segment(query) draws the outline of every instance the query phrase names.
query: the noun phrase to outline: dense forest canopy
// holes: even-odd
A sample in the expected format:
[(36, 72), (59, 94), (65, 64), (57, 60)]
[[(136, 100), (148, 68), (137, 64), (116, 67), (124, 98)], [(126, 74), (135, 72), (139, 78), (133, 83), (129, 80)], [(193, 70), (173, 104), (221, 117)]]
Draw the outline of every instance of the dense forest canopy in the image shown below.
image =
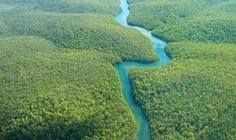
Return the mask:
[[(102, 51), (106, 51), (113, 54), (118, 55), (124, 60), (149, 61), (153, 61), (158, 59), (152, 47), (150, 40), (149, 40), (136, 31), (132, 29), (129, 30), (117, 24), (112, 16), (97, 14), (63, 14), (43, 12), (23, 12), (18, 14), (14, 12), (9, 12), (0, 14), (0, 19), (7, 27), (6, 32), (11, 35), (33, 35), (40, 36), (47, 39), (52, 41), (59, 47), (69, 48), (86, 49), (94, 49)], [(2, 33), (2, 35), (6, 35), (6, 33)]]
[(234, 0), (183, 0), (174, 1), (170, 0), (134, 0), (130, 0), (131, 6), (131, 13), (129, 17), (129, 23), (131, 24), (143, 26), (148, 29), (153, 30), (153, 34), (157, 35), (165, 40), (170, 41), (192, 40), (195, 41), (208, 42), (212, 41), (217, 42), (221, 42), (236, 43), (236, 33), (236, 8), (236, 1)]
[(209, 44), (185, 42), (180, 42), (176, 43), (171, 43), (167, 47), (168, 52), (174, 60), (173, 60), (167, 65), (160, 68), (136, 68), (131, 70), (131, 77), (135, 92), (134, 94), (137, 101), (141, 104), (149, 118), (152, 132), (152, 137), (157, 140), (162, 139), (186, 139), (233, 140), (236, 136), (235, 127), (236, 123), (235, 119), (236, 113), (236, 82), (235, 84), (236, 76), (236, 45), (228, 44)]
[(235, 105), (236, 101), (236, 82), (235, 84), (236, 76), (236, 47), (235, 43), (236, 39), (236, 1), (232, 0), (180, 0), (176, 1), (170, 0), (129, 0), (131, 13), (128, 19), (130, 24), (141, 26), (152, 30), (153, 34), (169, 42), (167, 46), (166, 50), (172, 60), (167, 65), (160, 68), (136, 68), (132, 69), (130, 77), (134, 87), (134, 94), (137, 102), (142, 106), (146, 113), (150, 122), (152, 139), (189, 139), (232, 140), (236, 138), (235, 123), (236, 109)]
[(119, 1), (117, 0), (108, 0), (110, 1), (104, 0), (1, 0), (1, 2), (0, 3), (5, 4), (21, 5), (34, 8), (34, 9), (38, 9), (53, 12), (73, 13), (100, 13), (116, 15), (117, 11), (119, 11)]
[[(115, 0), (104, 3), (104, 0), (90, 1), (53, 0), (53, 1), (24, 0), (8, 1), (0, 0), (0, 99), (1, 103), (0, 110), (0, 139), (91, 139), (134, 139), (138, 129), (138, 127), (127, 105), (124, 101), (121, 92), (121, 83), (113, 65), (123, 60), (151, 61), (159, 59), (152, 49), (150, 41), (142, 36), (137, 31), (126, 29), (117, 24), (112, 16), (116, 14), (119, 10), (119, 1)], [(125, 48), (127, 51), (120, 51)], [(134, 40), (140, 40), (136, 43)]]
[[(151, 41), (136, 30), (124, 27), (118, 24), (114, 18), (120, 10), (120, 0), (0, 0), (0, 110), (0, 139), (6, 140), (33, 139), (49, 140), (54, 139), (83, 139), (90, 140), (105, 139), (126, 140), (135, 139), (139, 128), (135, 119), (122, 95), (122, 87), (120, 79), (114, 65), (124, 61), (151, 62), (159, 60), (159, 56), (155, 53)], [(137, 25), (151, 30), (154, 35), (159, 37), (168, 43), (166, 51), (172, 60), (166, 65), (158, 68), (132, 68), (130, 72), (130, 79), (132, 83), (135, 99), (145, 112), (151, 127), (151, 139), (160, 140), (173, 139), (234, 140), (236, 136), (236, 57), (236, 0), (128, 0), (130, 7), (130, 14), (127, 21), (132, 25)]]
[(0, 71), (1, 75), (0, 96), (1, 101), (0, 114), (0, 139), (92, 139), (96, 139), (100, 138), (107, 139), (119, 139), (117, 138), (127, 139), (134, 136), (137, 128), (130, 112), (123, 100), (120, 90), (120, 85), (118, 77), (112, 63), (120, 61), (118, 57), (95, 51), (79, 51), (75, 50), (59, 49), (50, 42), (37, 37), (9, 37), (0, 39)]

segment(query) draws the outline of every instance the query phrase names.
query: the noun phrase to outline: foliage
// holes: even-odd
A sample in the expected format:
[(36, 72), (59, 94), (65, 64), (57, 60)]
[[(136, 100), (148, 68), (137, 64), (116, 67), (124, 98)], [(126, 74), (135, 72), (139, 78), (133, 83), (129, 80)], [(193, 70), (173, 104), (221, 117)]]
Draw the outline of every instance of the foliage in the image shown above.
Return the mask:
[[(131, 61), (150, 62), (158, 59), (149, 40), (135, 30), (125, 28), (117, 24), (113, 16), (119, 11), (119, 0), (0, 0), (0, 90), (0, 139), (112, 139), (134, 139), (138, 128), (121, 94), (121, 86), (119, 78), (113, 64), (126, 60)], [(236, 45), (227, 43), (236, 43), (236, 8), (236, 2), (232, 0), (157, 0), (129, 0), (131, 11), (128, 23), (141, 26), (153, 31), (153, 34), (168, 41), (183, 41), (169, 44), (166, 50), (173, 60), (168, 65), (161, 68), (133, 68), (130, 77), (132, 81), (136, 100), (144, 109), (151, 123), (152, 139), (235, 139), (236, 135), (236, 109), (236, 75)], [(189, 42), (185, 40), (207, 42), (220, 42), (222, 44)]]
[(10, 12), (1, 13), (0, 18), (8, 27), (8, 34), (13, 35), (34, 35), (43, 37), (54, 42), (56, 46), (60, 47), (71, 48), (86, 49), (93, 50), (95, 49), (104, 52), (112, 53), (120, 56), (122, 60), (145, 61), (149, 61), (148, 62), (157, 60), (158, 58), (153, 49), (151, 42), (137, 31), (133, 29), (127, 29), (117, 24), (113, 18), (113, 17), (104, 15), (96, 14), (62, 14), (43, 12), (19, 12), (18, 14), (14, 11)]
[(130, 111), (121, 94), (121, 84), (117, 73), (113, 65), (123, 60), (148, 62), (157, 60), (158, 58), (153, 49), (151, 42), (137, 31), (132, 29), (128, 29), (118, 25), (112, 16), (118, 12), (119, 1), (115, 0), (106, 1), (104, 0), (49, 0), (40, 1), (32, 0), (0, 0), (0, 99), (1, 103), (0, 110), (0, 139), (72, 139), (135, 139), (138, 127)]
[(150, 125), (153, 139), (210, 139), (214, 140), (235, 139), (236, 135), (236, 124), (235, 120), (236, 114), (236, 82), (236, 56), (234, 55), (236, 52), (236, 46), (231, 44), (210, 44), (183, 42), (179, 42), (177, 43), (171, 43), (167, 47), (167, 51), (173, 59), (169, 64), (160, 68), (133, 68), (130, 75), (134, 88), (134, 96), (138, 103), (142, 105), (150, 121)]
[(174, 25), (162, 26), (158, 26), (160, 27), (152, 32), (156, 35), (160, 35), (160, 37), (169, 41), (180, 41), (178, 40), (185, 41), (190, 40), (204, 42), (221, 42), (232, 43), (236, 43), (236, 20), (232, 20), (231, 17), (226, 17), (229, 19), (217, 19), (205, 17), (206, 18), (200, 18), (185, 22), (184, 21)]
[(235, 17), (236, 11), (235, 9), (236, 3), (234, 0), (228, 0), (224, 1), (220, 0), (180, 0), (176, 1), (170, 0), (130, 0), (131, 5), (130, 7), (131, 13), (129, 17), (129, 23), (145, 27), (153, 31), (153, 34), (167, 41), (176, 41), (191, 40), (203, 42), (212, 42), (210, 41), (219, 42), (236, 43), (236, 15)]
[(0, 98), (1, 102), (0, 111), (0, 139), (130, 139), (134, 139), (137, 128), (128, 107), (125, 103), (121, 94), (121, 87), (117, 74), (112, 64), (121, 60), (117, 57), (95, 51), (79, 51), (71, 49), (59, 49), (46, 40), (35, 37), (10, 37), (0, 39)]
[(176, 59), (180, 60), (183, 59), (196, 59), (200, 60), (219, 61), (229, 61), (236, 62), (236, 54), (235, 56), (236, 49), (235, 44), (227, 44), (223, 43), (219, 44), (213, 43), (205, 43), (187, 42), (173, 42), (175, 43), (170, 43), (166, 48), (167, 53), (170, 54), (170, 57)]
[(119, 10), (119, 1), (117, 0), (108, 0), (110, 1), (104, 0), (1, 0), (0, 3), (5, 4), (10, 4), (10, 5), (14, 4), (33, 7), (34, 9), (38, 9), (53, 12), (57, 12), (76, 13), (97, 13), (110, 14), (115, 15)]
[[(235, 7), (236, 3), (232, 0), (223, 1), (219, 0), (180, 0), (176, 1), (168, 0), (129, 0), (131, 12), (129, 19), (129, 23), (147, 28), (153, 31), (153, 34), (167, 41), (183, 41), (169, 44), (166, 49), (167, 52), (173, 60), (166, 66), (159, 68), (133, 68), (130, 75), (134, 88), (134, 94), (137, 101), (144, 109), (150, 121), (150, 125), (153, 139), (223, 139), (235, 139), (236, 135), (235, 120), (236, 112), (235, 108), (236, 98), (235, 82), (236, 78), (236, 56), (235, 58), (236, 48), (235, 44), (225, 44), (228, 43), (236, 43), (236, 20), (235, 16), (236, 12)], [(221, 42), (220, 44), (212, 43), (196, 43), (199, 42)]]

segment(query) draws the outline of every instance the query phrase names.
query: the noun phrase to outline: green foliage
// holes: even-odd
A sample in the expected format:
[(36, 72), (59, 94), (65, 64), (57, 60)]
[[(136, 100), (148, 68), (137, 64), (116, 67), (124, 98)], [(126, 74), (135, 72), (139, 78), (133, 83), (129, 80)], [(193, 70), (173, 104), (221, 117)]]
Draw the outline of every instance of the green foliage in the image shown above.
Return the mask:
[(42, 1), (34, 0), (0, 0), (0, 6), (0, 87), (0, 139), (49, 139), (127, 139), (135, 139), (138, 127), (130, 111), (121, 94), (121, 83), (113, 65), (123, 60), (148, 62), (157, 60), (158, 58), (153, 49), (151, 42), (137, 31), (132, 29), (128, 29), (118, 25), (112, 16), (116, 14), (119, 8), (119, 0), (107, 0), (46, 0)]
[(0, 139), (134, 139), (137, 128), (128, 107), (125, 103), (121, 94), (121, 87), (118, 76), (112, 64), (120, 61), (118, 57), (95, 51), (79, 51), (71, 49), (59, 49), (46, 40), (35, 37), (10, 37), (0, 39), (0, 99), (1, 103), (0, 110)]
[(154, 34), (165, 40), (170, 41), (174, 41), (191, 40), (205, 42), (211, 42), (209, 41), (219, 42), (236, 43), (236, 15), (235, 17), (236, 12), (235, 8), (236, 2), (233, 0), (228, 0), (224, 1), (220, 0), (180, 0), (176, 1), (170, 0), (161, 0), (157, 1), (153, 0), (139, 0), (137, 1), (131, 1), (131, 14), (129, 17), (129, 22), (132, 24), (143, 26), (148, 29), (153, 30), (153, 34)]
[[(125, 28), (117, 24), (113, 16), (119, 11), (119, 0), (0, 0), (0, 99), (1, 103), (0, 110), (0, 139), (134, 139), (138, 128), (121, 94), (121, 84), (113, 65), (123, 60), (147, 62), (158, 60), (150, 41), (135, 30)], [(168, 41), (183, 41), (169, 44), (166, 50), (173, 59), (168, 65), (161, 68), (141, 69), (133, 68), (130, 76), (134, 87), (136, 101), (144, 108), (150, 122), (153, 139), (235, 139), (236, 135), (235, 121), (236, 115), (236, 76), (236, 48), (234, 44), (212, 44), (185, 42), (189, 40), (207, 42), (220, 42), (235, 43), (236, 37), (236, 4), (234, 0), (157, 0), (129, 0), (131, 11), (129, 23), (142, 26), (153, 31), (154, 34)], [(17, 35), (22, 37), (4, 37)]]
[(8, 12), (0, 14), (0, 18), (8, 27), (8, 34), (27, 35), (34, 35), (43, 37), (54, 42), (56, 46), (60, 47), (93, 50), (95, 49), (101, 51), (115, 54), (120, 56), (122, 60), (147, 61), (148, 62), (157, 60), (158, 58), (153, 49), (151, 42), (137, 31), (132, 29), (127, 29), (121, 26), (116, 23), (113, 17), (104, 15), (96, 14), (60, 14), (44, 12), (19, 12), (19, 14), (12, 12)]
[(153, 139), (176, 139), (223, 140), (233, 140), (236, 136), (236, 124), (235, 120), (236, 114), (236, 82), (236, 60), (236, 45), (228, 44), (210, 44), (183, 42), (176, 43), (171, 43), (167, 47), (167, 51), (173, 59), (169, 64), (160, 68), (133, 68), (130, 75), (134, 88), (134, 96), (138, 103), (142, 105), (150, 121), (151, 133)]
[(170, 57), (176, 59), (180, 60), (183, 59), (196, 59), (200, 60), (219, 61), (229, 61), (236, 62), (236, 58), (235, 51), (236, 53), (236, 48), (234, 44), (225, 44), (205, 43), (184, 42), (173, 42), (175, 43), (170, 43), (166, 48), (167, 53), (170, 54)]
[[(169, 44), (166, 49), (167, 52), (173, 60), (166, 66), (159, 68), (133, 68), (130, 75), (134, 88), (134, 94), (137, 101), (144, 109), (150, 121), (150, 125), (153, 139), (209, 139), (216, 140), (235, 139), (236, 135), (236, 124), (234, 120), (236, 116), (235, 110), (236, 96), (235, 84), (236, 76), (236, 48), (235, 44), (225, 44), (228, 43), (236, 43), (236, 18), (235, 1), (231, 0), (221, 1), (223, 0), (180, 0), (176, 1), (170, 0), (128, 0), (131, 4), (131, 14), (129, 17), (130, 24), (142, 26), (153, 31), (153, 34), (167, 41), (183, 41)], [(221, 42), (221, 44), (211, 43), (195, 43), (198, 42)]]
[(1, 0), (0, 3), (7, 4), (14, 4), (33, 7), (33, 8), (47, 11), (56, 12), (78, 13), (99, 13), (110, 14), (115, 15), (119, 10), (119, 1), (117, 0), (108, 0), (110, 1), (104, 0)]
[(169, 41), (185, 41), (190, 40), (204, 42), (208, 42), (210, 41), (217, 42), (236, 43), (236, 20), (235, 20), (230, 17), (226, 17), (229, 19), (217, 19), (205, 17), (206, 18), (198, 18), (190, 21), (186, 21), (180, 22), (177, 24), (171, 25), (165, 26), (167, 25), (160, 26), (152, 32), (156, 35), (160, 35), (160, 37)]

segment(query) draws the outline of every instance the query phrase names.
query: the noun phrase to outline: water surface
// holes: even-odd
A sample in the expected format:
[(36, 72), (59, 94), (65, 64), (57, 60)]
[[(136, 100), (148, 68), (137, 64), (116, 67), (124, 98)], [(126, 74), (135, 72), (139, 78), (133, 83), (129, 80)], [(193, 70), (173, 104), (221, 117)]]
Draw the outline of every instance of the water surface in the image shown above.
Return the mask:
[(126, 101), (133, 113), (136, 120), (139, 125), (139, 129), (136, 140), (149, 140), (150, 138), (150, 132), (149, 123), (147, 118), (141, 107), (135, 101), (133, 94), (133, 88), (131, 82), (129, 78), (129, 69), (132, 67), (148, 67), (159, 66), (167, 63), (170, 59), (163, 48), (166, 46), (166, 43), (151, 34), (151, 31), (149, 31), (141, 27), (129, 25), (127, 21), (127, 18), (130, 12), (129, 10), (129, 6), (127, 2), (127, 0), (120, 0), (120, 4), (122, 11), (117, 15), (116, 20), (122, 25), (128, 28), (132, 28), (137, 30), (145, 36), (149, 38), (153, 44), (156, 53), (160, 56), (160, 60), (153, 63), (148, 63), (128, 62), (123, 62), (119, 64), (116, 65), (122, 84), (122, 89), (123, 95)]

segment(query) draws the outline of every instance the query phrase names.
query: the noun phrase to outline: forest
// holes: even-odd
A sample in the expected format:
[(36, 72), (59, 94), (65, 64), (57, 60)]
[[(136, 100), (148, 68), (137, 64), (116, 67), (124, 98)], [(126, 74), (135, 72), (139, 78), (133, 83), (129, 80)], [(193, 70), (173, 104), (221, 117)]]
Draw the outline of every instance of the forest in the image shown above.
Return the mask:
[(12, 140), (13, 139), (106, 139), (126, 139), (134, 137), (136, 132), (137, 126), (134, 121), (130, 112), (121, 95), (119, 79), (112, 64), (120, 61), (119, 57), (95, 51), (79, 51), (75, 50), (59, 49), (53, 45), (50, 41), (36, 37), (26, 36), (24, 37), (9, 37), (0, 39), (0, 74), (1, 83), (0, 88), (0, 98), (1, 102), (0, 111), (0, 139)]
[(107, 14), (116, 15), (117, 11), (119, 11), (119, 0), (108, 0), (110, 1), (104, 0), (58, 0), (1, 0), (0, 3), (6, 5), (13, 5), (19, 7), (25, 7), (37, 10), (49, 11), (50, 12), (69, 13), (98, 13)]
[(177, 43), (170, 43), (167, 47), (167, 52), (171, 54), (172, 62), (159, 68), (133, 68), (130, 75), (134, 88), (135, 99), (141, 104), (149, 118), (151, 124), (150, 126), (152, 130), (152, 137), (156, 139), (209, 139), (232, 140), (236, 137), (235, 128), (236, 123), (235, 118), (236, 114), (235, 110), (236, 106), (236, 82), (235, 84), (236, 76), (236, 55), (236, 45), (228, 44), (209, 44), (186, 42), (179, 42)]
[(236, 39), (236, 2), (232, 0), (228, 0), (224, 1), (220, 0), (177, 0), (179, 1), (163, 0), (158, 1), (152, 0), (129, 0), (131, 13), (128, 19), (130, 24), (144, 27), (151, 30), (154, 35), (168, 42), (167, 46), (165, 49), (171, 60), (168, 64), (157, 68), (131, 68), (130, 77), (133, 86), (135, 99), (142, 107), (145, 111), (150, 123), (151, 133), (151, 138), (157, 140), (175, 139), (210, 140), (234, 140), (236, 137), (235, 116), (236, 118), (236, 81), (236, 47), (235, 43)]
[[(0, 114), (0, 140), (114, 140), (133, 140), (137, 138), (140, 127), (130, 107), (122, 94), (122, 83), (115, 65), (125, 62), (138, 62), (142, 64), (156, 62), (162, 58), (156, 53), (151, 41), (137, 30), (120, 25), (114, 17), (121, 11), (120, 0), (0, 0)], [(171, 60), (167, 64), (159, 67), (147, 67), (143, 68), (133, 67), (127, 71), (132, 85), (132, 97), (141, 108), (149, 124), (151, 140), (236, 140), (236, 134), (236, 38), (236, 0), (127, 0), (129, 4), (130, 15), (128, 17), (128, 24), (143, 27), (151, 31), (153, 35), (161, 39), (167, 43), (165, 50)]]
[(130, 29), (127, 33), (127, 29), (117, 24), (112, 16), (107, 15), (85, 14), (61, 14), (44, 12), (40, 12), (20, 10), (26, 12), (17, 12), (17, 14), (14, 10), (11, 12), (5, 12), (0, 15), (0, 20), (7, 26), (6, 31), (2, 33), (2, 36), (11, 35), (32, 35), (39, 36), (45, 38), (54, 42), (56, 46), (60, 47), (69, 48), (74, 48), (90, 50), (98, 50), (104, 52), (112, 53), (120, 56), (122, 60), (138, 61), (151, 62), (157, 60), (158, 56), (155, 54), (150, 41), (142, 36), (139, 32), (132, 29)]
[(219, 0), (180, 0), (176, 1), (168, 0), (157, 0), (159, 1), (151, 0), (130, 0), (131, 5), (130, 8), (132, 12), (131, 13), (128, 19), (130, 24), (142, 26), (153, 31), (153, 34), (169, 42), (182, 41), (189, 41), (189, 40), (201, 42), (217, 42), (236, 43), (236, 15), (235, 17), (236, 9), (236, 0), (225, 0), (227, 1)]
[[(37, 1), (39, 0), (0, 0), (0, 99), (1, 103), (0, 110), (0, 140), (30, 140), (35, 139), (40, 140), (63, 139), (86, 139), (90, 140), (99, 139), (135, 139), (138, 128), (138, 126), (130, 110), (124, 100), (121, 91), (121, 84), (117, 73), (113, 65), (123, 60), (148, 61), (158, 60), (158, 56), (153, 51), (150, 41), (142, 36), (137, 31), (130, 29), (126, 29), (116, 23), (113, 17), (119, 10), (119, 1), (114, 0), (104, 4), (104, 0), (83, 1), (55, 0)], [(120, 51), (123, 49), (127, 51)]]

